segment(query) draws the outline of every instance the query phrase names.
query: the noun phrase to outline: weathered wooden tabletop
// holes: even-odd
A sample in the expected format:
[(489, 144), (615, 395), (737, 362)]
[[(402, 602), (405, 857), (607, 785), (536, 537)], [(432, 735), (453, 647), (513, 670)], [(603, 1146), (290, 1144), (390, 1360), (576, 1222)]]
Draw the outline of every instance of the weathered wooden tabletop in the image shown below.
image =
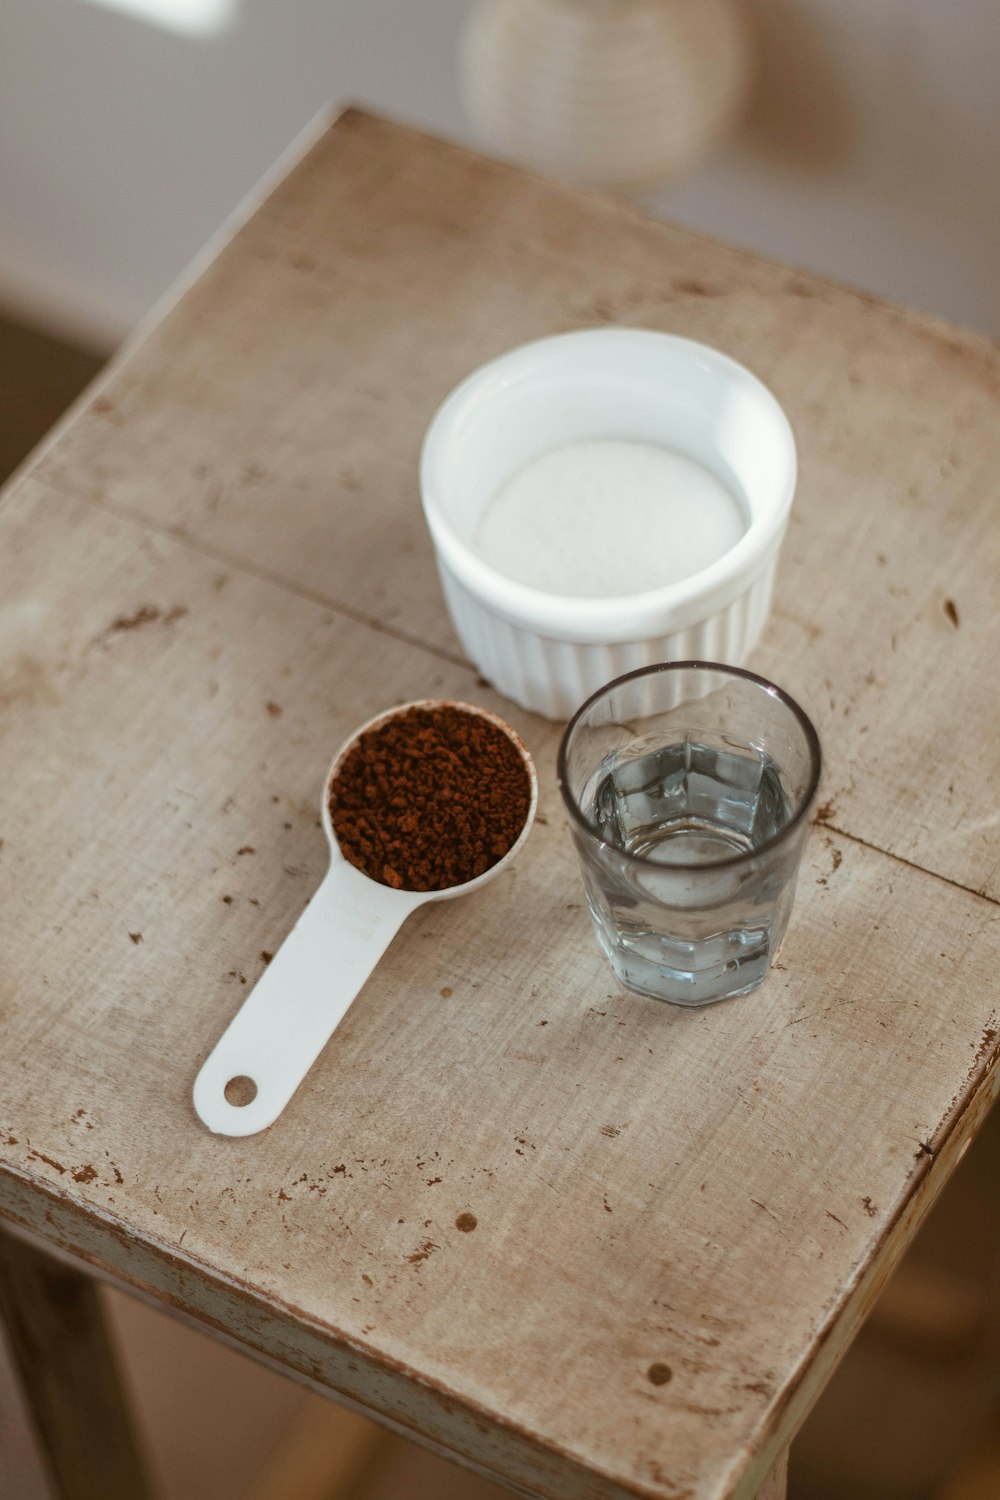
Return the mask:
[[(807, 1409), (996, 1091), (999, 894), (1000, 353), (968, 334), (527, 176), (352, 110), (337, 121), (8, 491), (0, 511), (0, 900), (5, 919), (0, 1009), (0, 1214), (527, 1491), (546, 1496), (714, 1500), (751, 1494)], [(593, 940), (553, 772), (559, 729), (508, 706), (463, 662), (446, 616), (419, 507), (415, 474), (420, 437), (439, 400), (465, 372), (518, 341), (606, 321), (671, 330), (715, 344), (759, 372), (788, 410), (800, 443), (801, 479), (770, 626), (752, 664), (789, 688), (818, 721), (828, 769), (788, 940), (769, 981), (748, 999), (690, 1014), (618, 991)], [(541, 819), (513, 871), (473, 897), (423, 909), (407, 924), (292, 1104), (270, 1131), (241, 1141), (211, 1137), (191, 1110), (193, 1075), (319, 881), (326, 860), (317, 802), (329, 754), (355, 725), (394, 701), (441, 693), (497, 708), (524, 734), (542, 773)]]

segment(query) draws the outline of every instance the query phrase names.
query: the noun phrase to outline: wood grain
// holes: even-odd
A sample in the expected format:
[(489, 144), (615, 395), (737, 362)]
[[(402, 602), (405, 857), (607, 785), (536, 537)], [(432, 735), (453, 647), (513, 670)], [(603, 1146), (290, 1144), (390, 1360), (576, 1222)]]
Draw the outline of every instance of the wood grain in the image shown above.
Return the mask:
[(786, 1500), (787, 1492), (788, 1452), (787, 1448), (780, 1453), (763, 1485), (758, 1492), (756, 1500)]
[(835, 826), (965, 885), (1000, 899), (999, 812), (984, 790), (1000, 780), (1000, 750), (987, 683), (1000, 642), (1000, 528), (996, 524), (996, 405), (1000, 390), (1000, 350), (971, 334), (593, 199), (352, 111), (312, 150), (135, 356), (111, 375), (99, 398), (39, 466), (46, 479), (169, 528), (448, 654), (459, 652), (440, 598), (416, 492), (419, 444), (436, 405), (459, 378), (512, 344), (555, 331), (610, 322), (658, 328), (707, 341), (746, 363), (770, 384), (793, 420), (802, 471), (770, 629), (753, 663), (796, 693), (818, 722), (829, 758), (826, 797)]
[[(577, 1500), (747, 1500), (763, 1483), (991, 1102), (997, 1083), (996, 948), (1000, 905), (970, 888), (991, 881), (981, 795), (999, 752), (980, 678), (994, 621), (970, 603), (994, 566), (978, 477), (997, 440), (981, 421), (993, 354), (970, 340), (352, 113), (344, 118), (5, 501), (0, 513), (0, 896), (7, 924), (0, 1018), (0, 1212), (524, 1493)], [(689, 1014), (617, 991), (593, 940), (553, 775), (558, 729), (505, 705), (454, 655), (416, 506), (415, 447), (433, 402), (467, 365), (526, 334), (599, 318), (610, 316), (700, 332), (768, 374), (801, 427), (804, 485), (763, 661), (817, 713), (829, 754), (830, 823), (813, 831), (786, 948), (766, 986), (744, 1001)], [(188, 1102), (195, 1071), (319, 881), (326, 857), (316, 802), (329, 755), (354, 726), (391, 702), (441, 693), (500, 710), (524, 736), (541, 770), (540, 823), (508, 876), (463, 901), (425, 908), (407, 924), (284, 1116), (262, 1137), (220, 1141), (201, 1129)], [(970, 419), (961, 472), (934, 489), (950, 542), (928, 543), (907, 490), (960, 411)], [(947, 817), (934, 758), (959, 710), (970, 715)], [(948, 555), (967, 569), (957, 628), (934, 600)], [(866, 406), (849, 378), (856, 358), (871, 375)], [(904, 814), (922, 796), (920, 830)]]

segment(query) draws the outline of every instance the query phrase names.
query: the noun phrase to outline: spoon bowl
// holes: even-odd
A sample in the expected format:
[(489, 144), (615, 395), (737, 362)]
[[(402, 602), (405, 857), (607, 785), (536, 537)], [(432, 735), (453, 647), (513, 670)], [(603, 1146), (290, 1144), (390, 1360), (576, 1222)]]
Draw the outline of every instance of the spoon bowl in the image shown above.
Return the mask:
[[(202, 1122), (215, 1133), (233, 1136), (252, 1135), (274, 1122), (301, 1083), (405, 919), (422, 904), (471, 893), (501, 873), (524, 846), (537, 809), (538, 779), (530, 753), (510, 726), (486, 709), (449, 700), (417, 700), (376, 716), (356, 730), (335, 754), (324, 783), (321, 820), (331, 851), (327, 874), (292, 930), (199, 1071), (193, 1090), (194, 1107)], [(468, 881), (438, 890), (397, 889), (377, 881), (348, 861), (338, 843), (330, 811), (331, 791), (345, 759), (361, 737), (412, 711), (445, 708), (484, 719), (511, 739), (523, 762), (529, 782), (529, 801), (524, 823), (514, 843), (493, 866)]]

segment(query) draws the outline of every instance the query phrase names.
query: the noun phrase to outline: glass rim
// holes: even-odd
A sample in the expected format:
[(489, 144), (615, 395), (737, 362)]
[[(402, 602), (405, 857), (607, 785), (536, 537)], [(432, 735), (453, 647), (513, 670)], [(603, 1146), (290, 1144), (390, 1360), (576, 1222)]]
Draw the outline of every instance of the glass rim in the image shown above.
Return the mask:
[[(560, 792), (572, 820), (595, 844), (614, 851), (615, 855), (642, 868), (686, 872), (706, 872), (747, 865), (784, 842), (801, 823), (812, 805), (819, 787), (822, 769), (822, 752), (818, 734), (810, 718), (792, 696), (772, 681), (746, 669), (722, 663), (698, 660), (656, 663), (632, 670), (608, 681), (581, 704), (568, 722), (561, 738), (557, 758), (557, 780)], [(792, 817), (779, 831), (754, 848), (707, 862), (673, 862), (666, 864), (615, 846), (602, 839), (586, 819), (577, 801), (568, 788), (568, 746), (578, 723), (591, 707), (614, 689), (629, 681), (658, 674), (684, 671), (712, 672), (749, 681), (775, 697), (794, 715), (805, 737), (811, 768), (807, 786)]]

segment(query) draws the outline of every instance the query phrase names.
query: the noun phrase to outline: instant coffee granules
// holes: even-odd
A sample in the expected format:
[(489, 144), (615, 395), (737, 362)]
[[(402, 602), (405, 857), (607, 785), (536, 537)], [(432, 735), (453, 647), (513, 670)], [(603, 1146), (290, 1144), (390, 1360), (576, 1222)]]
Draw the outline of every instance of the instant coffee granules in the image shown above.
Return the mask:
[(443, 890), (472, 880), (499, 862), (518, 839), (528, 815), (531, 797), (530, 774), (516, 745), (504, 730), (477, 713), (448, 703), (408, 709), (363, 733), (351, 747), (333, 779), (330, 795), (330, 814), (337, 841), (346, 859), (374, 880), (391, 887), (417, 891)]

